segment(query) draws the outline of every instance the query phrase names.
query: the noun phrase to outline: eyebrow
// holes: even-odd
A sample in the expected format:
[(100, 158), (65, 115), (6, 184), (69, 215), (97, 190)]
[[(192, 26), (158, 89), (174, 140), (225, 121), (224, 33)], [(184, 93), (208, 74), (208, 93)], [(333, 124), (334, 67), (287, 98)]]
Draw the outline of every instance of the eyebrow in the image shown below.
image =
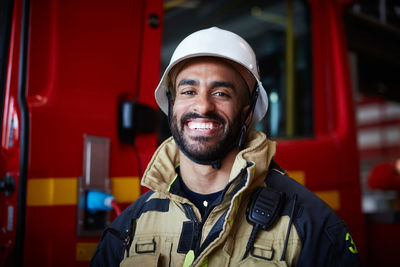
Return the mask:
[(234, 91), (236, 91), (236, 89), (234, 85), (232, 83), (224, 81), (214, 81), (212, 84), (212, 86), (213, 88), (218, 87), (224, 87), (232, 89)]
[[(211, 85), (212, 88), (220, 87), (224, 87), (229, 88), (235, 91), (235, 87), (232, 83), (225, 81), (213, 81)], [(199, 85), (199, 81), (198, 81), (194, 79), (183, 79), (178, 83), (177, 87), (188, 85), (195, 86), (195, 85)]]
[(200, 83), (196, 80), (192, 79), (184, 79), (180, 81), (177, 86), (178, 87), (186, 85), (197, 85)]

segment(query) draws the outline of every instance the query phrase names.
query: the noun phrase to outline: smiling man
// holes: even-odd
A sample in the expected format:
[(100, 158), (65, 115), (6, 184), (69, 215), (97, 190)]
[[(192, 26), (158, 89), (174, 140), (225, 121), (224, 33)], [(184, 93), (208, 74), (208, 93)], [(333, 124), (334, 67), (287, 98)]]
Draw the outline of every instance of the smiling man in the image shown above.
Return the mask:
[[(235, 144), (238, 137), (244, 120), (245, 114), (249, 107), (249, 91), (245, 82), (238, 72), (227, 62), (210, 57), (200, 57), (187, 61), (174, 72), (180, 71), (173, 82), (176, 92), (173, 101), (173, 114), (171, 124), (171, 132), (177, 145), (182, 153), (180, 159), (181, 165), (180, 170), (183, 181), (192, 191), (203, 193), (212, 193), (223, 189), (228, 181), (230, 171), (235, 157), (238, 152), (238, 148)], [(224, 159), (224, 169), (220, 169), (220, 158)], [(213, 163), (219, 165), (213, 167)]]
[(177, 47), (155, 93), (158, 106), (168, 115), (172, 136), (157, 149), (142, 178), (142, 185), (151, 189), (122, 213), (104, 233), (92, 261), (92, 266), (299, 266), (359, 266), (360, 262), (357, 250), (345, 224), (322, 200), (287, 176), (272, 159), (277, 145), (262, 133), (251, 128), (263, 118), (268, 108), (267, 95), (261, 83), (254, 52), (245, 40), (231, 32), (214, 27), (193, 33), (184, 39)]

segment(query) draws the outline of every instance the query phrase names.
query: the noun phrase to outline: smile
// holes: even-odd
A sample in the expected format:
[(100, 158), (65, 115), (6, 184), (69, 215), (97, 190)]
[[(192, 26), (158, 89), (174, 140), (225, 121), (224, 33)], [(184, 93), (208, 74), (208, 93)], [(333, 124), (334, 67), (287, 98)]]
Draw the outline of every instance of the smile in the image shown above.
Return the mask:
[(208, 123), (194, 122), (189, 122), (188, 125), (189, 129), (198, 130), (210, 130), (214, 128), (214, 126), (212, 122)]

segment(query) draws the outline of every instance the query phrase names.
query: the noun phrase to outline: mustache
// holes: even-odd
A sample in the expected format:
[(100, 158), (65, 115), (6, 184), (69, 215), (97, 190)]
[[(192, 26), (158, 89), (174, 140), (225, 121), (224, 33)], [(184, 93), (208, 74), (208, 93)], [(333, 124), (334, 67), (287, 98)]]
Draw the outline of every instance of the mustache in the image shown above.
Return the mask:
[(222, 124), (223, 125), (225, 125), (226, 122), (219, 114), (212, 112), (207, 113), (203, 115), (193, 112), (188, 112), (183, 115), (181, 119), (181, 125), (184, 125), (186, 122), (187, 121), (191, 119), (205, 119), (214, 120)]

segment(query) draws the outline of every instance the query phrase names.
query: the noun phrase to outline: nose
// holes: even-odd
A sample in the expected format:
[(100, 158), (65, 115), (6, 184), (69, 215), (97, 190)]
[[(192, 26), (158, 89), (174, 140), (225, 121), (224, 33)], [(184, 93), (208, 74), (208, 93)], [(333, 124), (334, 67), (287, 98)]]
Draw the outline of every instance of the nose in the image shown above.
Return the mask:
[(193, 110), (199, 113), (200, 114), (206, 114), (211, 111), (214, 111), (215, 107), (215, 105), (213, 101), (212, 102), (212, 97), (206, 92), (202, 92), (198, 94), (193, 105)]

